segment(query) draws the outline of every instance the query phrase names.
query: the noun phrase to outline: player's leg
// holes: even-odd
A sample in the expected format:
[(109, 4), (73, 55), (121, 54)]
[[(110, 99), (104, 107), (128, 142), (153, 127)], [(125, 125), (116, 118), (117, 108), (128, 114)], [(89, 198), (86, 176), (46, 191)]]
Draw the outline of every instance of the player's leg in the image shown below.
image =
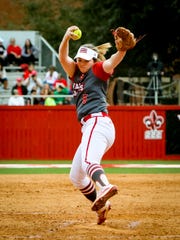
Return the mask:
[(102, 158), (104, 154), (112, 145), (114, 141), (115, 137), (115, 131), (114, 126), (110, 118), (93, 118), (88, 121), (84, 127), (83, 131), (83, 135), (81, 144), (82, 154), (82, 166), (87, 172), (90, 178), (95, 182), (97, 187), (99, 188), (99, 192), (97, 198), (94, 202), (92, 208), (93, 211), (97, 211), (105, 206), (107, 200), (111, 197), (117, 193), (117, 187), (110, 184), (106, 175), (100, 163)]
[(94, 202), (97, 196), (96, 191), (95, 185), (93, 181), (88, 177), (86, 171), (85, 172), (82, 168), (81, 155), (81, 143), (74, 156), (70, 173), (70, 179), (75, 187), (78, 188), (85, 197), (92, 202)]
[[(72, 163), (72, 167), (70, 173), (70, 178), (74, 186), (78, 188), (85, 197), (92, 202), (94, 202), (96, 199), (97, 193), (96, 195), (96, 190), (94, 182), (87, 176), (86, 172), (83, 171), (81, 167), (81, 148), (79, 145), (79, 147), (77, 150)], [(97, 224), (99, 225), (101, 224), (106, 220), (107, 216), (108, 213), (111, 208), (111, 205), (109, 201), (107, 201), (107, 203), (102, 208), (97, 211)]]
[(109, 118), (100, 118), (96, 117), (98, 118), (93, 118), (89, 120), (86, 124), (83, 129), (83, 134), (81, 142), (81, 149), (82, 167), (87, 173), (90, 177), (97, 185), (98, 187), (102, 187), (106, 186), (110, 183), (109, 182), (107, 178), (101, 165), (101, 160), (104, 154), (112, 145), (114, 141), (115, 137), (115, 133), (114, 126), (112, 122)]

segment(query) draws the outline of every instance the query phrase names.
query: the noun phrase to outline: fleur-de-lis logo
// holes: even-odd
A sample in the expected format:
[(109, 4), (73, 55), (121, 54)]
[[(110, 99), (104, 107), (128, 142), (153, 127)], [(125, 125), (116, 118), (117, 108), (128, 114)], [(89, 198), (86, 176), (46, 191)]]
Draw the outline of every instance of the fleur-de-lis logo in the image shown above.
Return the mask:
[(146, 126), (147, 128), (152, 130), (156, 130), (160, 128), (164, 122), (164, 118), (162, 116), (158, 116), (155, 110), (152, 110), (149, 116), (147, 116), (143, 118), (143, 122)]

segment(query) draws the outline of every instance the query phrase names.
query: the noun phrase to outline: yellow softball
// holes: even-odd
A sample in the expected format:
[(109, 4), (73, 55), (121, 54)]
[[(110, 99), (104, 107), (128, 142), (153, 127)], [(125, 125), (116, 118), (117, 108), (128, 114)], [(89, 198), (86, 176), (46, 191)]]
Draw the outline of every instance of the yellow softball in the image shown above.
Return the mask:
[(74, 35), (72, 37), (73, 40), (79, 40), (80, 39), (82, 35), (82, 32), (79, 28), (74, 31), (73, 32)]

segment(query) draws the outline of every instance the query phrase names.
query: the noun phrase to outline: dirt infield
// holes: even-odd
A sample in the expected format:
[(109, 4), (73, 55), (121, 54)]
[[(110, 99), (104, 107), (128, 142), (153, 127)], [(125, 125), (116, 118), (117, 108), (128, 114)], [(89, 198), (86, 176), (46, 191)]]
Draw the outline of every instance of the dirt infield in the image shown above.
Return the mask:
[(180, 174), (145, 174), (107, 174), (112, 183), (117, 184), (119, 188), (119, 194), (115, 196), (111, 199), (112, 209), (109, 213), (108, 218), (105, 224), (100, 226), (96, 224), (96, 213), (90, 210), (91, 205), (89, 201), (76, 190), (72, 185), (67, 174), (61, 175), (0, 175), (0, 240), (6, 239), (10, 240), (21, 239), (61, 240), (102, 240), (111, 239), (134, 240), (153, 240), (160, 239), (164, 240), (169, 239), (173, 240), (180, 239)]

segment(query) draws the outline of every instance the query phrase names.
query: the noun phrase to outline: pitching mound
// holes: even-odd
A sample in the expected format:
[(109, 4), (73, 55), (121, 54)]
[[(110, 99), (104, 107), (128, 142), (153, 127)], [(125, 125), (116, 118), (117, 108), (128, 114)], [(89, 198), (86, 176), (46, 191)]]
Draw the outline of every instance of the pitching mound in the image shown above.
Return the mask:
[(0, 237), (1, 240), (29, 239), (54, 240), (104, 240), (108, 239), (137, 240), (155, 240), (159, 239), (166, 240), (173, 240), (180, 239), (180, 174), (167, 174), (153, 175), (133, 174), (129, 175), (117, 174), (109, 174), (108, 176), (112, 183), (118, 185), (119, 189), (119, 193), (111, 199), (112, 208), (104, 225), (96, 225), (96, 213), (91, 211), (91, 203), (76, 189), (72, 185), (67, 174), (61, 174), (59, 175), (0, 175)]

